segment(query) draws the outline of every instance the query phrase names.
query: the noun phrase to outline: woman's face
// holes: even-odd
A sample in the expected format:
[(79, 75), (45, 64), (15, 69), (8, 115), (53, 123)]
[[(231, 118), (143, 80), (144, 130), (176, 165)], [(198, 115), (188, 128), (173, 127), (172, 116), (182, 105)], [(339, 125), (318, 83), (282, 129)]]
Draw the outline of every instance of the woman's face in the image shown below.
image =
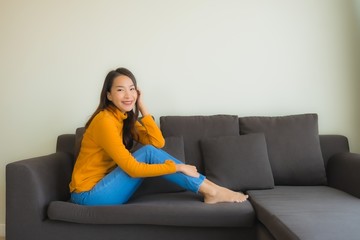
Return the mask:
[(107, 92), (107, 97), (109, 101), (110, 101), (123, 113), (131, 111), (134, 107), (137, 99), (137, 91), (134, 84), (130, 78), (124, 75), (119, 75), (121, 76), (118, 76), (114, 79), (113, 84), (110, 90), (110, 92)]

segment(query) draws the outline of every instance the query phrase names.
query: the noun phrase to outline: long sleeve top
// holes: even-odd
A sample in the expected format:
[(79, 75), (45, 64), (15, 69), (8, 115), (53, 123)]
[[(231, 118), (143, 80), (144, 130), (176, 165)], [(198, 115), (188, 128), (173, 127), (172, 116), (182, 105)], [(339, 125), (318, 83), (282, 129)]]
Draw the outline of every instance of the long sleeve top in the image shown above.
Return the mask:
[[(75, 164), (70, 185), (70, 192), (81, 192), (90, 190), (105, 176), (115, 168), (119, 167), (132, 177), (148, 177), (157, 176), (174, 173), (176, 172), (176, 167), (174, 162), (170, 160), (166, 160), (163, 164), (149, 164), (138, 162), (126, 148), (122, 141), (123, 127), (123, 122), (128, 116), (115, 107), (109, 107), (96, 115), (86, 130), (84, 134), (79, 155)], [(165, 141), (160, 130), (151, 116), (147, 115), (142, 118), (140, 122), (136, 122), (135, 126), (138, 137), (137, 141), (143, 144), (150, 144), (159, 148), (164, 147)]]

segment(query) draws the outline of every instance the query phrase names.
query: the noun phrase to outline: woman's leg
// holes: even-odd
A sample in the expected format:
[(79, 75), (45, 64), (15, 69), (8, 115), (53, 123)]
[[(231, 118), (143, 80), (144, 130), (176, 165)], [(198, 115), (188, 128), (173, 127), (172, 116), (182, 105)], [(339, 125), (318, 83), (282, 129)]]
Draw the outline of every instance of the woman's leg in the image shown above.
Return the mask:
[[(171, 160), (178, 164), (184, 164), (184, 163), (172, 156), (166, 152), (160, 149), (158, 149), (150, 145), (146, 145), (133, 153), (133, 155), (137, 161), (146, 163), (151, 164), (156, 164), (163, 163), (167, 160)], [(173, 174), (163, 175), (162, 177), (169, 181), (170, 181), (188, 190), (193, 192), (198, 193), (201, 184), (204, 182), (205, 178), (202, 174), (197, 178), (191, 177), (182, 173), (178, 172)]]
[[(164, 175), (163, 178), (173, 182), (178, 185), (184, 188), (193, 192), (198, 193), (198, 192), (204, 196), (204, 202), (209, 204), (223, 202), (243, 202), (247, 200), (248, 196), (240, 192), (235, 192), (226, 188), (220, 186), (208, 180), (202, 175), (198, 178), (191, 177), (179, 172), (172, 174)], [(136, 152), (134, 153), (134, 157), (139, 161), (145, 162), (151, 164), (162, 163), (168, 159), (172, 160), (178, 164), (183, 164), (183, 163), (167, 153), (150, 145), (149, 146), (145, 146)]]
[[(107, 175), (89, 191), (80, 193), (72, 193), (71, 198), (72, 202), (83, 205), (113, 205), (126, 203), (140, 185), (143, 179), (141, 178), (133, 178), (124, 172), (121, 168), (117, 167), (112, 172)], [(208, 180), (202, 175), (197, 178), (191, 177), (181, 173), (175, 173), (162, 176), (166, 179), (173, 182), (186, 189), (193, 192), (203, 194), (205, 203), (230, 202), (241, 202), (247, 200), (247, 195), (235, 192), (217, 185)], [(165, 152), (150, 145), (147, 145), (138, 150), (133, 154), (137, 161), (152, 164), (164, 163), (168, 158), (178, 164), (183, 164), (183, 163)]]
[(126, 203), (140, 185), (143, 179), (141, 178), (133, 178), (123, 171), (121, 168), (117, 167), (94, 186), (90, 191), (79, 193), (71, 193), (71, 201), (78, 204), (83, 205), (93, 206), (98, 205), (116, 205)]
[(248, 195), (246, 195), (240, 192), (235, 192), (231, 190), (224, 187), (222, 187), (206, 179), (200, 187), (199, 191), (204, 197), (204, 202), (210, 204), (212, 204), (222, 202), (236, 202), (238, 203), (246, 201), (248, 199)]
[[(143, 179), (141, 178), (132, 178), (120, 168), (117, 167), (94, 186), (90, 191), (79, 193), (72, 193), (71, 198), (72, 202), (83, 205), (113, 205), (126, 203), (140, 185)], [(183, 163), (167, 153), (150, 145), (147, 145), (134, 152), (133, 155), (137, 161), (152, 164), (164, 163), (165, 160), (172, 159), (176, 164)], [(181, 173), (175, 173), (173, 174), (165, 175), (164, 178), (177, 184), (186, 189), (194, 192), (198, 192), (201, 184), (202, 184), (205, 178), (202, 174), (199, 178), (194, 178)]]

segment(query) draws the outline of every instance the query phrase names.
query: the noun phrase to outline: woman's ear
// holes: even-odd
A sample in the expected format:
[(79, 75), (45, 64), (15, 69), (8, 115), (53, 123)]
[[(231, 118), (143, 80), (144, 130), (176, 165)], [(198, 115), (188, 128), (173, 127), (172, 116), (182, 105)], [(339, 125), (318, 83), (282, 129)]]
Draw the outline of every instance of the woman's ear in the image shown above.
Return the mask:
[(110, 92), (107, 92), (107, 98), (109, 101), (113, 101), (112, 100)]

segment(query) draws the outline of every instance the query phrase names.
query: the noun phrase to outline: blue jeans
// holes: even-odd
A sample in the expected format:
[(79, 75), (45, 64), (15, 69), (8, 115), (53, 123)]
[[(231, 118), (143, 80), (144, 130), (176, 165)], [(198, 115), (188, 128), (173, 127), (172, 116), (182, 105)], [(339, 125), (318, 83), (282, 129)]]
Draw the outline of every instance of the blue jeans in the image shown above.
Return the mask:
[[(126, 203), (140, 185), (143, 179), (144, 178), (132, 178), (119, 167), (117, 167), (96, 184), (91, 190), (79, 193), (71, 192), (71, 202), (82, 205), (113, 205)], [(179, 165), (182, 162), (160, 149), (158, 149), (150, 145), (146, 145), (133, 153), (133, 155), (137, 161), (152, 164), (164, 163), (166, 160), (170, 159)], [(197, 178), (191, 177), (179, 172), (173, 174), (163, 175), (164, 178), (190, 191), (197, 193), (205, 178), (202, 174)]]

